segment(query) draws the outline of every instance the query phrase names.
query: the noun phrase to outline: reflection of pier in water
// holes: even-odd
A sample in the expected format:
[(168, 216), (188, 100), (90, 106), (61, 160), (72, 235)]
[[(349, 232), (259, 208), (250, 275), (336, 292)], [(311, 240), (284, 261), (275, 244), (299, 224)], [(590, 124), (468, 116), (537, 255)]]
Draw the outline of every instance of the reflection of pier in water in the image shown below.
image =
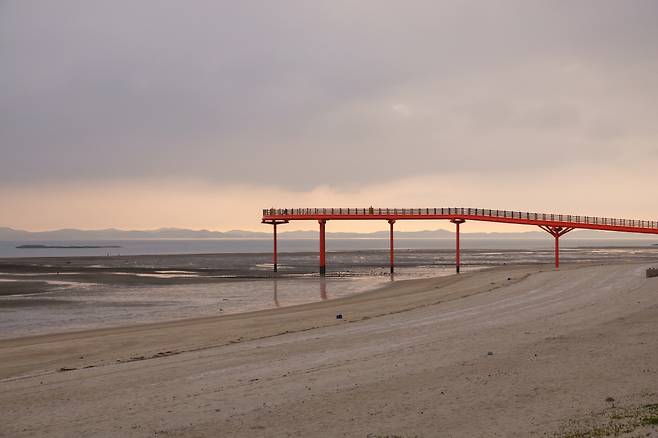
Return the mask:
[[(324, 278), (320, 278), (319, 286), (320, 292), (320, 298), (323, 302), (328, 299), (326, 279)], [(273, 287), (273, 299), (275, 307), (279, 308), (281, 305), (278, 298), (278, 279), (274, 278), (272, 281)]]
[(273, 279), (273, 298), (275, 306), (275, 307), (279, 308), (280, 306), (280, 304), (278, 300), (278, 281), (275, 277), (275, 279)]
[[(319, 283), (320, 297), (321, 301), (328, 300), (327, 285), (327, 281), (325, 277), (319, 277)], [(279, 278), (272, 278), (273, 294), (273, 301), (276, 308), (282, 307), (279, 301), (278, 292), (278, 286)], [(391, 282), (395, 281), (395, 274), (391, 272), (390, 277)]]

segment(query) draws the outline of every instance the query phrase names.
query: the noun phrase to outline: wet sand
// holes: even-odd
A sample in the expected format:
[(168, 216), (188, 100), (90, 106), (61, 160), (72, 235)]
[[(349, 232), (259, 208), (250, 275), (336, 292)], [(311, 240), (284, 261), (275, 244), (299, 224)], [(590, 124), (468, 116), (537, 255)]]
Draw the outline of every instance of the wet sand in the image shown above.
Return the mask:
[[(333, 299), (369, 290), (392, 281), (388, 270), (381, 267), (380, 255), (367, 252), (342, 253), (337, 256), (345, 267), (335, 266), (326, 278), (321, 279), (317, 273), (304, 271), (312, 268), (315, 272), (316, 257), (297, 253), (286, 255), (287, 262), (276, 276), (272, 274), (272, 264), (261, 263), (271, 255), (259, 254), (201, 254), (132, 256), (0, 259), (0, 339), (68, 331), (97, 329), (139, 323), (147, 323), (239, 313)], [(410, 254), (412, 261), (398, 268), (395, 278), (425, 278), (452, 274), (454, 268), (424, 264), (434, 262), (433, 256)], [(467, 266), (466, 270), (477, 270), (475, 266)]]
[(381, 289), (341, 299), (265, 311), (136, 326), (0, 340), (0, 436), (243, 436), (562, 436), (609, 422), (612, 414), (634, 424), (634, 433), (656, 437), (658, 430), (648, 421), (658, 400), (658, 278), (645, 278), (646, 264), (565, 266), (559, 273), (546, 266), (504, 267), (457, 276), (396, 282)]
[[(26, 281), (21, 278), (21, 281), (9, 280), (10, 281), (0, 279), (0, 296), (5, 296), (25, 294), (35, 294), (35, 290), (39, 293), (44, 293), (56, 289), (57, 286), (50, 284), (46, 281), (32, 281), (30, 280)], [(3, 306), (7, 301), (2, 301)]]

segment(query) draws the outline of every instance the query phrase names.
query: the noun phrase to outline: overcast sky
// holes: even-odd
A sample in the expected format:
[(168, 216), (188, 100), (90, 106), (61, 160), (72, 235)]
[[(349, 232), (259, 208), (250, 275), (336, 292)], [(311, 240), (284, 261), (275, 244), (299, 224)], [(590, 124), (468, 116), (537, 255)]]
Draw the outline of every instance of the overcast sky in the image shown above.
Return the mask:
[[(166, 226), (220, 229), (259, 229), (260, 208), (272, 206), (464, 206), (658, 219), (658, 2), (654, 1), (335, 1), (59, 1), (0, 0), (0, 226), (33, 229), (68, 227), (156, 228)], [(359, 223), (346, 229), (370, 227)]]

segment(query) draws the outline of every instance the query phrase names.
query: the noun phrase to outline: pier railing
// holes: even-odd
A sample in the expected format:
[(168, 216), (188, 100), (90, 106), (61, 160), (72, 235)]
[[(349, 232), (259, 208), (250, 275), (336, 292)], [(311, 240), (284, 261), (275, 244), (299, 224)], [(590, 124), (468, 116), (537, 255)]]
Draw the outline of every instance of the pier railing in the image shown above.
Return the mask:
[(615, 226), (654, 229), (658, 230), (658, 221), (653, 221), (573, 215), (539, 213), (501, 210), (469, 208), (370, 208), (319, 208), (263, 209), (263, 217), (280, 217), (309, 216), (315, 215), (322, 216), (433, 216), (453, 216), (493, 218), (526, 220), (530, 221), (565, 222), (577, 224)]

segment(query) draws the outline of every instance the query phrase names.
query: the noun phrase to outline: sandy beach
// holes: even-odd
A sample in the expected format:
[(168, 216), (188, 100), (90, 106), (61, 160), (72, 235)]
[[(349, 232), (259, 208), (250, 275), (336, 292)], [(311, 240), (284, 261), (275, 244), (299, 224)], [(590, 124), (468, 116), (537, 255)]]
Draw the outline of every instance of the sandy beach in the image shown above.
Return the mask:
[(592, 430), (627, 431), (627, 436), (658, 436), (658, 278), (645, 278), (645, 264), (573, 265), (556, 272), (547, 266), (503, 267), (456, 276), (395, 282), (383, 288), (341, 299), (265, 311), (179, 321), (0, 340), (0, 437), (42, 436), (175, 436), (188, 437), (357, 436), (361, 437), (592, 436)]

